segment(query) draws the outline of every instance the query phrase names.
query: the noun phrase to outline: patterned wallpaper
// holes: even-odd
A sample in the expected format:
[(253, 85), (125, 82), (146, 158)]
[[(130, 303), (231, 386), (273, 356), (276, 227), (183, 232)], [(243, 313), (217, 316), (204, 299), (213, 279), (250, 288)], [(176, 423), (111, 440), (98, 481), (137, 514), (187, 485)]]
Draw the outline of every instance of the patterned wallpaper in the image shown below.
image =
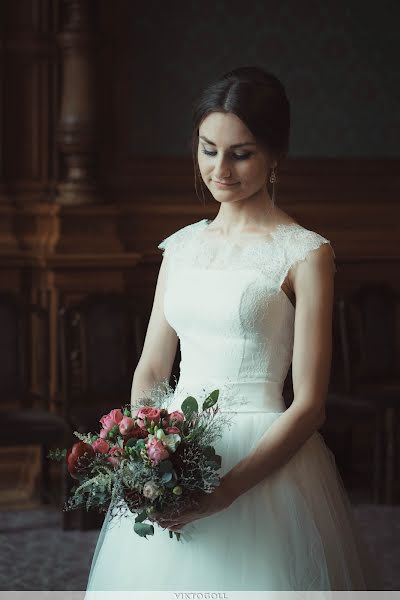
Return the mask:
[(400, 91), (399, 44), (400, 2), (396, 0), (382, 0), (378, 3), (359, 0), (281, 0), (277, 2), (248, 0), (240, 2), (233, 0), (178, 0), (165, 4), (155, 0), (130, 4), (130, 28), (132, 54), (129, 75), (133, 80), (134, 97), (131, 122), (132, 154), (182, 156), (190, 153), (190, 123), (192, 102), (204, 85), (227, 70), (242, 65), (253, 64), (262, 66), (277, 75), (284, 84), (291, 104), (292, 124), (289, 157), (400, 157)]

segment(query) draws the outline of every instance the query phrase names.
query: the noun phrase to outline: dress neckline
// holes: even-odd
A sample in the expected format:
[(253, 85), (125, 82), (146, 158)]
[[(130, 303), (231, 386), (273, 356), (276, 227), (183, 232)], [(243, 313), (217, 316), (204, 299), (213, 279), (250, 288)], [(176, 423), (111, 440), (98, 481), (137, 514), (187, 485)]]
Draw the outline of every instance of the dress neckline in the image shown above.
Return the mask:
[[(289, 223), (280, 223), (276, 225), (274, 229), (269, 233), (269, 237), (263, 238), (261, 236), (244, 244), (241, 244), (236, 241), (223, 238), (215, 239), (209, 238), (209, 242), (218, 242), (226, 246), (236, 247), (244, 249), (251, 247), (270, 244), (275, 241), (275, 239), (279, 233), (286, 229), (293, 229), (302, 227), (299, 223), (295, 222)], [(198, 225), (201, 225), (199, 233), (207, 229), (208, 227), (213, 221), (212, 219), (205, 218), (198, 222)], [(208, 240), (204, 236), (200, 238), (203, 242)]]

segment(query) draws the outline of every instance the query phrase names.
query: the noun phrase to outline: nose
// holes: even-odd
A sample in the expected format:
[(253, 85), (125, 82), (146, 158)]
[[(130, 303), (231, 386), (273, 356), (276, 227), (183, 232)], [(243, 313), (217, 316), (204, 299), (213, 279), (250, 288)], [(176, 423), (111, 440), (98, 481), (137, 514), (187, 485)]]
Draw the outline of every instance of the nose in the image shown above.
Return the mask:
[(225, 178), (231, 177), (230, 176), (230, 168), (228, 162), (228, 160), (223, 156), (222, 156), (218, 159), (217, 157), (215, 164), (214, 170), (214, 174), (215, 178), (221, 181)]

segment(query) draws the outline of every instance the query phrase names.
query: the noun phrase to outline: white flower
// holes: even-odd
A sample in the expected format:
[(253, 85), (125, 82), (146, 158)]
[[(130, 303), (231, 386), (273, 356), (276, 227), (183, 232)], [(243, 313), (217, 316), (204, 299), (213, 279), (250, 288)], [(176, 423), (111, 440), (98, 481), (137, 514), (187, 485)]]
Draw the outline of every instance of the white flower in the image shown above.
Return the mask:
[(166, 447), (169, 452), (174, 453), (177, 447), (181, 441), (181, 436), (178, 434), (165, 434), (162, 428), (157, 431), (156, 437), (162, 442), (162, 444)]
[(178, 434), (169, 434), (164, 436), (162, 440), (162, 442), (171, 453), (175, 452), (178, 445), (180, 444), (181, 440), (181, 436)]
[(153, 500), (160, 494), (161, 490), (161, 488), (153, 481), (149, 481), (147, 482), (146, 482), (143, 488), (143, 494), (144, 496), (152, 501)]

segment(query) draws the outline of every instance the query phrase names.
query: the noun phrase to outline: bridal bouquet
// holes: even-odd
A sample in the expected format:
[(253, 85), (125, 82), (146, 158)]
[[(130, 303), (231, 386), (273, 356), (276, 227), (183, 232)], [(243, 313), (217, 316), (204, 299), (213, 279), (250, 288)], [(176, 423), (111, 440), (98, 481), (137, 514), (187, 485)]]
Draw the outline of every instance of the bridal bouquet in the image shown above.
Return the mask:
[[(80, 440), (69, 449), (58, 449), (49, 452), (48, 457), (55, 460), (66, 460), (68, 471), (77, 482), (71, 491), (72, 495), (63, 507), (66, 511), (85, 506), (87, 510), (94, 508), (100, 512), (106, 512), (110, 506), (114, 516), (124, 516), (135, 515), (134, 531), (140, 536), (154, 535), (151, 513), (171, 512), (179, 513), (195, 506), (197, 494), (210, 493), (219, 485), (219, 471), (222, 459), (215, 451), (213, 444), (229, 421), (229, 415), (220, 412), (217, 403), (220, 390), (215, 389), (204, 398), (200, 409), (197, 399), (192, 396), (185, 397), (180, 410), (168, 411), (167, 405), (173, 396), (173, 389), (164, 381), (164, 388), (155, 386), (146, 398), (140, 398), (140, 404), (134, 407), (130, 405), (114, 409), (100, 419), (101, 428), (99, 432), (85, 434), (75, 431), (74, 435)], [(180, 532), (169, 531), (170, 539), (175, 535), (179, 542)]]

